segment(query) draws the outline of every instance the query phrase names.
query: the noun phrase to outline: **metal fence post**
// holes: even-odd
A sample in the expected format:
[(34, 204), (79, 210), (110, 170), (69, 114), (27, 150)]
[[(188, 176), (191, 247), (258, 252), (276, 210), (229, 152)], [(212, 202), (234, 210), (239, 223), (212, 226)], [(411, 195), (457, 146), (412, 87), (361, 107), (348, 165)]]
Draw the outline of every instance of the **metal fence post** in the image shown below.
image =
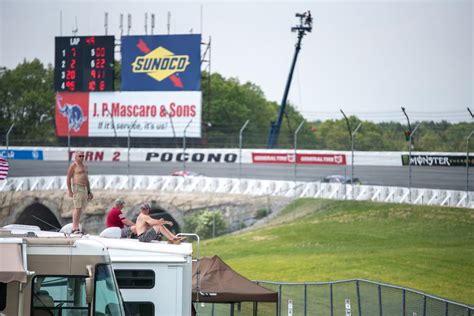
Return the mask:
[(186, 132), (193, 119), (191, 119), (187, 124), (184, 130), (183, 135), (183, 153), (182, 157), (183, 163), (183, 171), (186, 171), (186, 160), (184, 156), (185, 156), (186, 146)]
[(406, 312), (406, 291), (404, 288), (402, 291), (402, 316), (405, 316)]
[(293, 219), (295, 219), (296, 213), (295, 215), (296, 209), (296, 202), (295, 204), (296, 196), (296, 191), (297, 171), (297, 138), (298, 134), (304, 123), (304, 121), (302, 121), (299, 125), (294, 134), (294, 191), (293, 189), (294, 197), (293, 202), (294, 204)]
[(424, 294), (423, 299), (423, 316), (426, 316), (426, 308), (427, 302), (427, 298)]
[(471, 131), (471, 132), (467, 138), (466, 151), (466, 185), (465, 189), (466, 193), (466, 206), (469, 207), (469, 165), (469, 152), (470, 138), (473, 136), (474, 132), (474, 131)]
[(244, 130), (247, 126), (249, 122), (249, 120), (247, 120), (244, 124), (240, 130), (239, 135), (239, 182), (241, 178), (241, 164), (242, 152), (242, 148), (243, 132)]
[(279, 284), (278, 295), (278, 301), (277, 312), (277, 316), (281, 316), (281, 302), (282, 290), (282, 286), (283, 285)]
[(360, 290), (359, 284), (359, 280), (356, 280), (356, 290), (357, 294), (358, 310), (358, 316), (361, 316), (362, 315), (361, 308)]
[(411, 161), (412, 151), (412, 145), (411, 147), (412, 142), (412, 138), (419, 126), (420, 126), (421, 122), (416, 125), (416, 127), (410, 132), (409, 139), (409, 179), (408, 183), (409, 195), (409, 202), (413, 201), (412, 200), (411, 195), (411, 191), (412, 173), (412, 165)]
[(71, 131), (69, 117), (68, 119), (68, 142), (67, 140), (68, 144), (68, 161), (70, 164), (71, 160), (71, 147), (70, 149), (71, 145), (70, 143), (71, 137)]
[(131, 138), (131, 131), (135, 125), (137, 121), (136, 119), (133, 124), (128, 128), (128, 132), (127, 147), (127, 178), (129, 182), (130, 170), (130, 156)]
[(7, 132), (6, 137), (6, 158), (8, 161), (9, 151), (9, 137), (10, 133), (12, 130), (15, 124), (13, 122), (12, 124)]
[(355, 130), (351, 133), (351, 184), (352, 196), (352, 200), (354, 200), (354, 188), (353, 184), (354, 174), (354, 150), (355, 136), (361, 126), (361, 123), (359, 123)]
[(333, 283), (331, 283), (330, 286), (330, 316), (331, 316), (335, 315), (333, 313)]
[(307, 316), (307, 285), (305, 282), (304, 287), (304, 316)]
[(383, 316), (382, 298), (381, 287), (381, 285), (378, 285), (378, 294), (379, 310), (379, 315), (382, 316)]

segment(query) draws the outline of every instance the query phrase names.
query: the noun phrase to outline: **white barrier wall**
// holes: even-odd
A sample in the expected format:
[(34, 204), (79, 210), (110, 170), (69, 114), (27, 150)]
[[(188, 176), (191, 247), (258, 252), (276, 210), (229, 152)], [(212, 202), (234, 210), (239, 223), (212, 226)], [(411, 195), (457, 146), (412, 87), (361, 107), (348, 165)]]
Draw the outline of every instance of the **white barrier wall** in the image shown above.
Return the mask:
[[(379, 202), (406, 203), (424, 205), (433, 205), (474, 208), (474, 192), (427, 189), (411, 189), (399, 187), (390, 187), (363, 185), (349, 185), (314, 182), (302, 182), (244, 179), (197, 177), (145, 176), (128, 176), (120, 175), (98, 176), (92, 175), (90, 179), (91, 189), (116, 190), (134, 190), (138, 191), (151, 190), (210, 194), (215, 193), (232, 194), (279, 196), (294, 198), (312, 197), (317, 198), (378, 201)], [(27, 191), (50, 190), (66, 190), (66, 176), (59, 177), (44, 177), (10, 178), (5, 181), (0, 181), (0, 191)]]

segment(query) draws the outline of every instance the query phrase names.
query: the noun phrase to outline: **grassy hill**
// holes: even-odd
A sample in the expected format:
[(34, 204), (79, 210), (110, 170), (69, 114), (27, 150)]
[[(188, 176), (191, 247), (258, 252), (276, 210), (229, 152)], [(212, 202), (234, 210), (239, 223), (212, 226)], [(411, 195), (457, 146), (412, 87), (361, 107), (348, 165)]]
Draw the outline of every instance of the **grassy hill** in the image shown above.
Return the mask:
[(247, 232), (204, 241), (201, 246), (201, 255), (218, 255), (237, 271), (249, 279), (279, 281), (328, 281), (355, 278), (361, 278), (408, 287), (463, 303), (474, 304), (474, 210), (469, 209), (346, 201), (339, 201), (312, 199), (301, 199), (286, 208), (281, 215), (269, 222), (266, 226)]

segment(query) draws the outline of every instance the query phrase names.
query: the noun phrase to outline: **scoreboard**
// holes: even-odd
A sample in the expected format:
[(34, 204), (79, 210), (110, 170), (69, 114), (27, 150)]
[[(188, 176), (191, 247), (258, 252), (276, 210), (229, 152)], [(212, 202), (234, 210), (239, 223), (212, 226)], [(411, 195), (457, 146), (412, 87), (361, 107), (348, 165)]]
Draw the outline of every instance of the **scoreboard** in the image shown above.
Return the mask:
[(55, 37), (55, 61), (54, 84), (55, 91), (79, 92), (90, 91), (114, 91), (114, 36), (76, 36), (74, 37)]

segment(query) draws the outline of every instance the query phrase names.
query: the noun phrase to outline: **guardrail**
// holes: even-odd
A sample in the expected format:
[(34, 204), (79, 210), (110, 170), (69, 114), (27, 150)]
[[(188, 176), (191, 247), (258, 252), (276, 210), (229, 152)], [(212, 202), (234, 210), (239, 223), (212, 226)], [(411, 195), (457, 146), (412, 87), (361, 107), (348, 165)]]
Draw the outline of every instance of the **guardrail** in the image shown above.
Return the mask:
[[(472, 192), (433, 189), (409, 188), (383, 186), (339, 184), (315, 182), (301, 182), (246, 179), (198, 177), (145, 176), (107, 175), (95, 175), (89, 177), (92, 189), (113, 190), (154, 190), (174, 192), (239, 194), (261, 196), (278, 196), (296, 198), (308, 197), (347, 200), (365, 200), (381, 202), (403, 203), (473, 208), (474, 196)], [(66, 190), (66, 176), (55, 176), (53, 177), (36, 177), (10, 178), (0, 182), (0, 191), (29, 191), (52, 190)]]

